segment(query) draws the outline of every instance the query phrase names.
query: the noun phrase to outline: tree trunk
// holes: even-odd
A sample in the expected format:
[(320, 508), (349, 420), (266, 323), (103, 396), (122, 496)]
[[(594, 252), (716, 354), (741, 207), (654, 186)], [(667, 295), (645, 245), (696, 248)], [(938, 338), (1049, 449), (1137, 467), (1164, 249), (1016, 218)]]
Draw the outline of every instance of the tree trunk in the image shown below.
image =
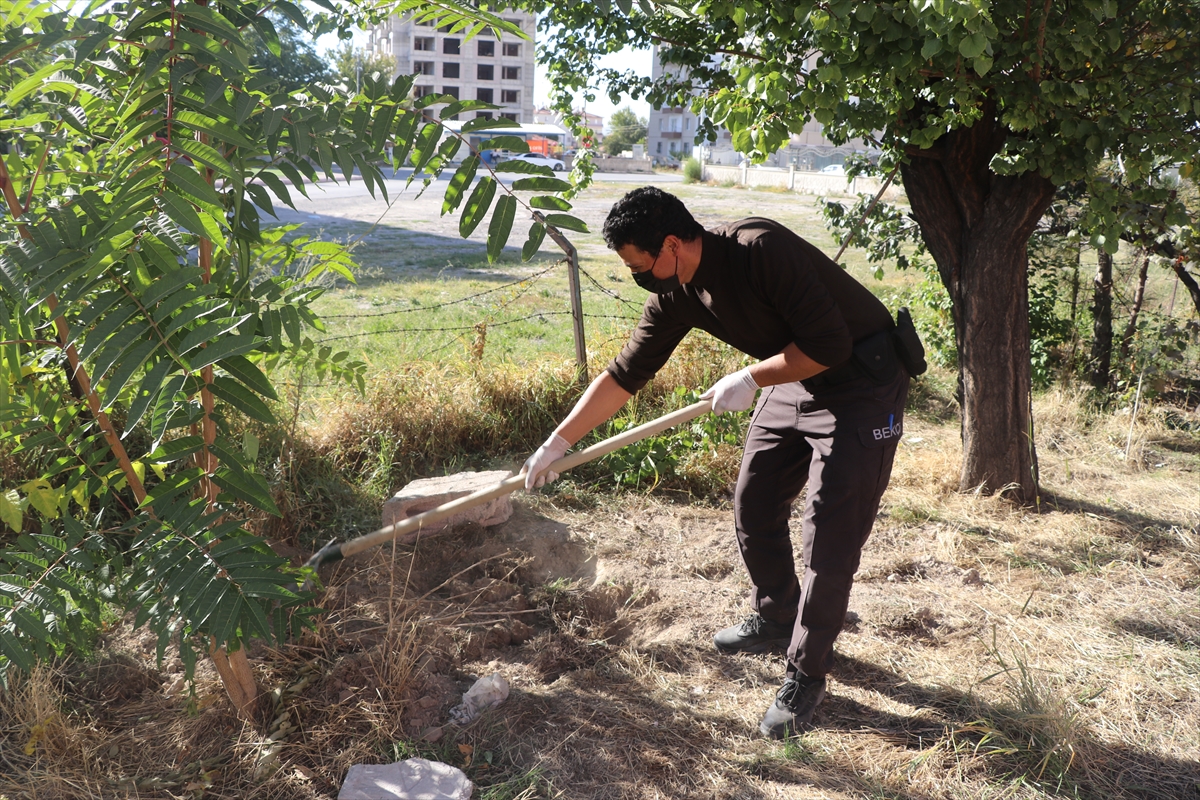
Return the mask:
[(1180, 256), (1171, 264), (1178, 277), (1188, 291), (1192, 299), (1194, 305), (1198, 313), (1200, 313), (1200, 285), (1184, 267), (1185, 260), (1183, 256)]
[(1093, 340), (1091, 352), (1091, 366), (1090, 381), (1093, 387), (1105, 393), (1110, 387), (1112, 344), (1112, 256), (1103, 249), (1097, 251), (1098, 267), (1093, 283)]
[(1141, 308), (1143, 304), (1149, 263), (1149, 253), (1145, 252), (1143, 256), (1142, 264), (1139, 273), (1131, 313), (1122, 338), (1120, 348), (1120, 359), (1123, 363), (1129, 356), (1133, 338), (1136, 332), (1136, 327)]
[(943, 135), (930, 150), (918, 152), (902, 168), (907, 194), (925, 243), (933, 257), (953, 303), (962, 408), (963, 460), (959, 490), (1005, 493), (1020, 503), (1035, 503), (1038, 490), (1031, 407), (1031, 381), (1027, 241), (1054, 196), (1055, 186), (1041, 175), (997, 176), (988, 166), (1003, 143), (1005, 132), (996, 120), (994, 105), (986, 102), (982, 118), (972, 126)]

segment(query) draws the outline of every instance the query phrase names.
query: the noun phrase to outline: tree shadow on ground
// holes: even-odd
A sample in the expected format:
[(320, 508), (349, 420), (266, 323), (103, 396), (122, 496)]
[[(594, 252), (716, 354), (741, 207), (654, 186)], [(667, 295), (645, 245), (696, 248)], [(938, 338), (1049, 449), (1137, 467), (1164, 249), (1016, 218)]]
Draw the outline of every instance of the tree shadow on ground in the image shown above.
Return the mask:
[[(1035, 770), (1041, 758), (1047, 755), (1028, 744), (1037, 739), (1045, 720), (1035, 708), (1022, 712), (986, 702), (973, 694), (945, 686), (921, 686), (873, 663), (839, 654), (836, 674), (837, 681), (881, 694), (920, 709), (930, 709), (937, 718), (907, 717), (871, 709), (846, 698), (829, 698), (819, 720), (822, 726), (850, 731), (871, 729), (901, 747), (922, 751), (953, 736), (979, 751), (985, 749), (984, 737), (991, 737), (993, 757), (987, 759), (997, 778), (1020, 778), (1051, 795), (1092, 799), (1133, 798), (1140, 800), (1193, 800), (1200, 797), (1200, 763), (1167, 757), (1128, 745), (1103, 742), (1071, 723), (1069, 741), (1062, 743), (1061, 759), (1066, 760), (1061, 776), (1052, 777), (1044, 773), (1040, 780)], [(1008, 743), (1015, 752), (1006, 752), (996, 743)], [(940, 736), (929, 739), (940, 723), (942, 730)]]

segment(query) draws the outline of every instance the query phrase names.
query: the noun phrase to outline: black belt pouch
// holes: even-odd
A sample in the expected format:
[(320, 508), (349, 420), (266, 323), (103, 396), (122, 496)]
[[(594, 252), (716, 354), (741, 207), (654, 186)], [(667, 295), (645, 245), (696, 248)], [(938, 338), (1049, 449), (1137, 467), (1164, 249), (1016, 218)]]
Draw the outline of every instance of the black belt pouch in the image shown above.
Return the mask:
[(853, 360), (868, 379), (876, 385), (886, 385), (895, 379), (898, 369), (895, 350), (892, 341), (892, 331), (886, 330), (873, 335), (854, 344), (853, 349)]
[(897, 327), (891, 331), (897, 354), (911, 377), (916, 377), (924, 373), (927, 368), (924, 347), (915, 328), (910, 311), (907, 307), (901, 307), (897, 314)]

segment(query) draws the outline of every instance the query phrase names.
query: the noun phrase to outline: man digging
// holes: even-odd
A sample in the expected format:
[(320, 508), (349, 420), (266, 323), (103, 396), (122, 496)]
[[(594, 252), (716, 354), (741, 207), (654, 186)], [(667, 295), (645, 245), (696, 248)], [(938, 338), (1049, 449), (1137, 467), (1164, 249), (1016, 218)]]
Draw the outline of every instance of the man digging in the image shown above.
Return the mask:
[[(898, 347), (916, 373), (924, 368), (911, 322), (898, 330), (884, 305), (818, 249), (774, 221), (752, 217), (705, 231), (676, 197), (651, 186), (631, 191), (615, 204), (602, 227), (605, 240), (632, 271), (634, 282), (651, 293), (631, 339), (522, 469), (528, 491), (559, 477), (547, 468), (593, 428), (607, 420), (664, 365), (676, 346), (692, 328), (700, 328), (760, 361), (723, 378), (702, 395), (717, 413), (750, 409), (762, 388), (748, 431), (734, 499), (736, 536), (752, 585), (752, 616), (715, 634), (714, 644), (721, 653), (760, 653), (787, 646), (787, 675), (758, 727), (763, 735), (779, 739), (805, 730), (824, 695), (834, 642), (843, 625), (853, 577), (887, 483), (901, 429), (910, 372), (896, 355)], [(803, 519), (803, 577), (796, 576), (788, 524), (791, 506), (807, 483), (808, 493)]]

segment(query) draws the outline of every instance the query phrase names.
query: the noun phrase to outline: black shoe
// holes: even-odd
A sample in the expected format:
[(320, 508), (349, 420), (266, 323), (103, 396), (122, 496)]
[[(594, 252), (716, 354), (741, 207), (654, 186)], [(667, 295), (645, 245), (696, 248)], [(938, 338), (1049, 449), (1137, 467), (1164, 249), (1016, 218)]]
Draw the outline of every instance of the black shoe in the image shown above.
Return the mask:
[(713, 637), (714, 644), (719, 651), (729, 653), (762, 653), (779, 648), (786, 649), (792, 638), (793, 622), (781, 623), (768, 620), (755, 613), (741, 623), (721, 630)]
[(767, 738), (781, 739), (800, 734), (809, 729), (814, 712), (825, 696), (826, 688), (826, 678), (816, 678), (800, 675), (795, 679), (787, 678), (778, 692), (775, 700), (767, 710), (759, 725), (759, 732)]

